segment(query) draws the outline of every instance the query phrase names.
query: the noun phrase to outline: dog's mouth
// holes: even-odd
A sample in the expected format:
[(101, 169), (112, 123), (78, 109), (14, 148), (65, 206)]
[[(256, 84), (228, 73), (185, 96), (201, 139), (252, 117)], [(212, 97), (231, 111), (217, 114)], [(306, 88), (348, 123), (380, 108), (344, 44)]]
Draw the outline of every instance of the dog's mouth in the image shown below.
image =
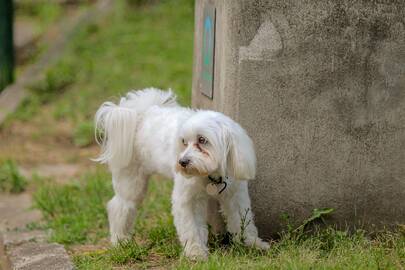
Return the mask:
[(178, 172), (185, 176), (208, 176), (209, 174), (208, 172), (200, 170), (199, 169), (195, 167), (190, 163), (190, 164), (185, 167), (183, 167), (179, 164), (176, 165), (176, 172)]

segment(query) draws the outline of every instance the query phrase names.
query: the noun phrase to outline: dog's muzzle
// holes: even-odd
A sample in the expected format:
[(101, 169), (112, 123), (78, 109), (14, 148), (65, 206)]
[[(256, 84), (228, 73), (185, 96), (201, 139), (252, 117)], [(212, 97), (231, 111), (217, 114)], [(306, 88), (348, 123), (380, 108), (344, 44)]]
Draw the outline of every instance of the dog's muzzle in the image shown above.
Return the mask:
[(179, 164), (184, 168), (188, 167), (187, 166), (190, 162), (190, 160), (186, 158), (182, 158), (179, 160)]

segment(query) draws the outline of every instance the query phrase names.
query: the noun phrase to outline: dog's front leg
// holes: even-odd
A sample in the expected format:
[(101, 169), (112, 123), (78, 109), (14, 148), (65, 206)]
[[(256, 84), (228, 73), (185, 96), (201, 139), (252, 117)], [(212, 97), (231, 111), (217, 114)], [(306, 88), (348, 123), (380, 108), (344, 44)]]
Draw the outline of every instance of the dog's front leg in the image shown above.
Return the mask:
[(192, 184), (189, 179), (185, 179), (179, 176), (175, 179), (175, 183), (172, 195), (172, 213), (174, 218), (174, 222), (180, 242), (184, 248), (184, 255), (193, 259), (200, 259), (205, 260), (208, 256), (208, 250), (207, 246), (208, 236), (208, 232), (206, 220), (207, 202), (207, 196), (201, 195), (202, 193), (197, 191), (198, 187)]
[(248, 192), (248, 187), (247, 182), (242, 182), (236, 181), (231, 184), (234, 186), (232, 191), (224, 194), (219, 198), (221, 209), (226, 221), (227, 230), (234, 235), (240, 238), (248, 246), (255, 247), (261, 249), (267, 249), (270, 247), (268, 243), (259, 238), (257, 229), (254, 223), (250, 199)]

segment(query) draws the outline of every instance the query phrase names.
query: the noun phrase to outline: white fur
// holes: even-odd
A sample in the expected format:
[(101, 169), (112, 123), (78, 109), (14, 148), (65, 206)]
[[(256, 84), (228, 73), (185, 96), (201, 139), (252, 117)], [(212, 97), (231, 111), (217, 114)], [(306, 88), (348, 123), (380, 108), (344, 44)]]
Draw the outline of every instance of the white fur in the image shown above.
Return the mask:
[[(142, 201), (147, 188), (148, 176), (157, 173), (174, 179), (174, 189), (172, 195), (172, 211), (178, 235), (186, 256), (194, 258), (206, 258), (208, 254), (207, 242), (208, 234), (206, 221), (207, 201), (210, 197), (206, 192), (206, 186), (209, 182), (207, 175), (228, 177), (227, 181), (228, 185), (224, 192), (214, 196), (219, 202), (227, 224), (227, 230), (243, 239), (246, 245), (266, 249), (270, 246), (260, 239), (253, 221), (247, 181), (255, 177), (256, 160), (252, 141), (241, 126), (228, 117), (218, 112), (183, 108), (178, 105), (172, 92), (151, 88), (140, 91), (132, 91), (116, 105), (110, 102), (103, 103), (96, 114), (96, 127), (101, 134), (98, 140), (102, 147), (102, 152), (97, 161), (108, 163), (112, 176), (115, 195), (107, 205), (110, 226), (111, 240), (114, 244), (121, 240), (129, 238), (138, 206)], [(185, 167), (180, 166), (179, 160), (189, 160), (189, 164)]]

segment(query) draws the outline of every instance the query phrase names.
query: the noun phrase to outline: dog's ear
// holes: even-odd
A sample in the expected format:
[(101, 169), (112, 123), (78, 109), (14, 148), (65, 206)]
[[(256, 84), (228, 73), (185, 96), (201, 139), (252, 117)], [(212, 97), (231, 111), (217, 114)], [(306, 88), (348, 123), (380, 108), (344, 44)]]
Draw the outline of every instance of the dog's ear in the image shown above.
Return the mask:
[(226, 169), (227, 175), (231, 177), (236, 180), (250, 180), (255, 178), (256, 170), (256, 159), (254, 147), (253, 142), (247, 134), (245, 130), (236, 123), (232, 121), (228, 126), (227, 124), (226, 133), (227, 148)]

